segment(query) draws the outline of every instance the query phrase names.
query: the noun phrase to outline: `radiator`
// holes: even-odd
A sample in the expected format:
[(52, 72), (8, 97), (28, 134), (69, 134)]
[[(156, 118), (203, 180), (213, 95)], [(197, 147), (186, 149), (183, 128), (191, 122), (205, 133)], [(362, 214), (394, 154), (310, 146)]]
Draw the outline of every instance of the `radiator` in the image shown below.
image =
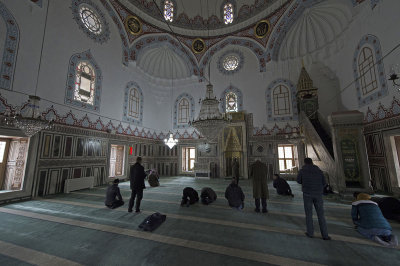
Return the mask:
[(71, 179), (67, 179), (65, 180), (64, 193), (69, 193), (72, 191), (74, 191), (89, 188), (93, 188), (94, 184), (94, 176), (91, 176), (89, 177), (75, 178)]

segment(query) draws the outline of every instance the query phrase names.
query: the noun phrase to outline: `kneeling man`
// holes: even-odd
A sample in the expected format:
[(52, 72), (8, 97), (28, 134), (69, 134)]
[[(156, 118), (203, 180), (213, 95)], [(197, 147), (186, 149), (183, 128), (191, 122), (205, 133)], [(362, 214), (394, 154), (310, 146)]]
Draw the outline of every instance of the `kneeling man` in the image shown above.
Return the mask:
[(124, 205), (118, 184), (119, 184), (119, 179), (116, 179), (112, 182), (114, 183), (107, 188), (105, 204), (108, 208), (114, 209)]

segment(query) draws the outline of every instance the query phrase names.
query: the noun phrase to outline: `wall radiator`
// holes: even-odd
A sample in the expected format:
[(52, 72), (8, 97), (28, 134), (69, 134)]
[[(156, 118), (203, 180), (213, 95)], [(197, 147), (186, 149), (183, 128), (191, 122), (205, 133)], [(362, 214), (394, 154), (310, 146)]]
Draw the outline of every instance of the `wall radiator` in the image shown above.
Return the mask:
[(72, 191), (74, 191), (89, 188), (93, 188), (94, 186), (94, 176), (88, 176), (90, 177), (75, 178), (71, 179), (67, 179), (65, 180), (64, 193), (69, 193)]

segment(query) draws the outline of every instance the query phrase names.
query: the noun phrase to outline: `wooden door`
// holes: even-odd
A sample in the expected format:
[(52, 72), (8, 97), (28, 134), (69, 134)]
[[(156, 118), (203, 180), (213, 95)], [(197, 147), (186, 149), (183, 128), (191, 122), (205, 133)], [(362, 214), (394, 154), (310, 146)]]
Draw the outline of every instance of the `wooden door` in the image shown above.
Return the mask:
[(9, 139), (0, 139), (0, 190), (4, 188), (3, 187), (5, 179), (5, 172), (7, 163), (8, 153), (10, 141)]
[(122, 176), (123, 174), (124, 156), (124, 146), (116, 146), (116, 154), (115, 171), (115, 175), (118, 176)]
[(27, 154), (28, 148), (28, 139), (14, 139), (10, 141), (9, 153), (7, 159), (5, 177), (4, 189), (9, 190), (20, 190), (22, 187), (24, 177), (26, 161)]

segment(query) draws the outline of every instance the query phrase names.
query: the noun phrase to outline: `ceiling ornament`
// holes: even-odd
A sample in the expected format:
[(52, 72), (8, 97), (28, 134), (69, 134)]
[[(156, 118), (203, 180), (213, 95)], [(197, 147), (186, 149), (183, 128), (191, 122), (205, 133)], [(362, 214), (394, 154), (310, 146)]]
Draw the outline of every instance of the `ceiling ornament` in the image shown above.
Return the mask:
[(197, 54), (203, 53), (206, 49), (206, 45), (203, 39), (199, 38), (195, 38), (197, 39), (193, 40), (192, 45), (192, 51)]
[(254, 33), (257, 38), (264, 38), (270, 33), (271, 27), (270, 22), (267, 20), (262, 20), (258, 22), (254, 28)]
[(142, 32), (142, 23), (138, 17), (130, 15), (130, 16), (127, 17), (125, 21), (125, 26), (127, 31), (134, 35), (140, 35)]

